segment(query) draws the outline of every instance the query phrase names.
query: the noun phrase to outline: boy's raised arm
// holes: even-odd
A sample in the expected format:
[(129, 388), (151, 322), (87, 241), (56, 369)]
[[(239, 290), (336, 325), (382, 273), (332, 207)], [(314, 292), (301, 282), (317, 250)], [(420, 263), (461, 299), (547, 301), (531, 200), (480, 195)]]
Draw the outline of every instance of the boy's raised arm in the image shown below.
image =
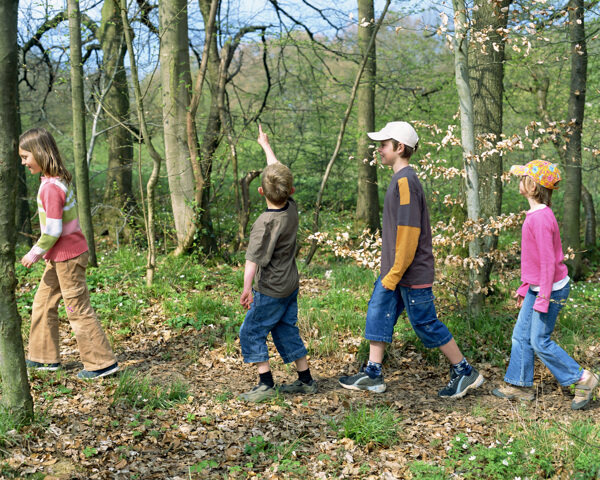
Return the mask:
[(261, 124), (259, 124), (259, 133), (257, 141), (261, 146), (265, 152), (267, 164), (268, 165), (279, 162), (274, 153), (269, 143), (267, 134), (263, 132)]

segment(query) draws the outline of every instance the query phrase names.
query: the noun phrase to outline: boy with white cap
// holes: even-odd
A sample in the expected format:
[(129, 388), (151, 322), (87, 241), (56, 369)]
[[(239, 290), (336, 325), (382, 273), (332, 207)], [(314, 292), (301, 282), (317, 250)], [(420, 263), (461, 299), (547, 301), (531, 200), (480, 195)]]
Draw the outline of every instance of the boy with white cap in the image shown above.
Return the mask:
[(439, 397), (462, 398), (469, 390), (479, 387), (484, 381), (483, 376), (467, 362), (446, 326), (437, 318), (432, 290), (434, 275), (434, 260), (432, 252), (432, 238), (428, 211), (423, 189), (415, 171), (409, 164), (409, 159), (418, 147), (418, 134), (408, 122), (389, 122), (381, 131), (367, 133), (371, 139), (380, 142), (379, 152), (382, 164), (392, 167), (394, 173), (385, 196), (382, 235), (381, 273), (375, 284), (366, 317), (365, 338), (370, 341), (369, 360), (365, 368), (355, 375), (341, 377), (339, 381), (342, 387), (355, 390), (365, 390), (381, 393), (386, 390), (382, 372), (382, 363), (386, 344), (391, 343), (394, 327), (400, 314), (405, 308), (414, 331), (427, 348), (439, 348), (452, 364), (450, 383), (438, 392)]

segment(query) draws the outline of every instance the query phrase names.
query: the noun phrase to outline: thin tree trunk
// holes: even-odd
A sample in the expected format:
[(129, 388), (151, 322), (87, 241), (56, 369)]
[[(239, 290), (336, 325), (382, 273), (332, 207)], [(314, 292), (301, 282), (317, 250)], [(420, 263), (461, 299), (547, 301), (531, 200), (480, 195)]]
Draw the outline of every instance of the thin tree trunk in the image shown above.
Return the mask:
[(585, 221), (584, 238), (584, 245), (586, 249), (592, 249), (596, 247), (596, 214), (593, 197), (586, 187), (582, 183), (582, 201), (584, 208)]
[[(356, 213), (357, 226), (360, 230), (366, 228), (373, 232), (380, 229), (379, 201), (377, 179), (377, 167), (373, 161), (373, 149), (368, 146), (372, 143), (364, 132), (375, 131), (375, 97), (376, 75), (376, 46), (374, 41), (368, 51), (371, 36), (375, 27), (375, 17), (373, 0), (358, 0), (358, 44), (362, 57), (368, 57), (358, 90), (357, 97), (357, 118), (359, 136), (357, 141), (358, 187)], [(362, 26), (362, 22), (368, 22), (368, 26)]]
[[(196, 116), (202, 92), (208, 66), (209, 55), (216, 54), (216, 41), (214, 50), (211, 51), (215, 26), (216, 13), (220, 0), (211, 0), (211, 4), (205, 4), (199, 1), (200, 7), (202, 10), (203, 4), (205, 9), (202, 13), (205, 25), (205, 42), (200, 67), (194, 85), (194, 90), (187, 113), (186, 120), (186, 129), (188, 149), (195, 182), (195, 202), (198, 210), (203, 207), (204, 189), (207, 182), (204, 175), (199, 149)], [(190, 248), (198, 230), (199, 221), (196, 217), (191, 224), (183, 241), (179, 243), (174, 253), (176, 255), (181, 255)]]
[(0, 73), (0, 88), (2, 92), (0, 99), (0, 376), (2, 380), (2, 402), (17, 422), (26, 422), (33, 418), (33, 401), (30, 393), (25, 363), (24, 351), (21, 333), (21, 319), (18, 313), (15, 294), (16, 283), (15, 270), (15, 211), (18, 152), (17, 80), (18, 64), (17, 23), (18, 1), (8, 0), (0, 3), (0, 58), (4, 59)]
[[(474, 148), (479, 160), (476, 166), (478, 172), (480, 205), (481, 210), (480, 215), (483, 219), (495, 218), (501, 214), (503, 186), (502, 181), (502, 158), (499, 152), (482, 156), (481, 153), (494, 149), (497, 142), (501, 140), (503, 124), (503, 90), (505, 45), (503, 29), (507, 26), (508, 10), (512, 0), (476, 0), (472, 13), (474, 30), (482, 35), (483, 43), (478, 42), (469, 53), (469, 63), (470, 83), (473, 106), (473, 124), (474, 138), (482, 140), (475, 142)], [(498, 236), (490, 235), (484, 237), (481, 242), (481, 248), (484, 253), (491, 252), (497, 248)], [(482, 286), (488, 285), (493, 262), (483, 255)], [(481, 299), (476, 299), (477, 303), (483, 304), (483, 292), (480, 292)]]
[(121, 16), (125, 34), (126, 44), (129, 56), (132, 80), (141, 132), (142, 139), (148, 150), (153, 162), (153, 169), (147, 184), (147, 204), (146, 227), (148, 246), (146, 274), (146, 282), (148, 286), (152, 286), (156, 263), (155, 226), (155, 191), (159, 176), (162, 159), (154, 147), (151, 138), (149, 134), (145, 117), (143, 99), (140, 87), (135, 54), (133, 47), (133, 34), (127, 16), (127, 0), (121, 0)]
[(241, 212), (239, 218), (238, 232), (236, 241), (238, 247), (243, 244), (245, 239), (247, 226), (249, 222), (250, 212), (250, 183), (261, 174), (261, 171), (250, 171), (240, 180), (241, 192)]
[(78, 0), (68, 0), (70, 48), (71, 94), (72, 104), (73, 126), (73, 154), (75, 162), (75, 172), (79, 221), (88, 244), (89, 256), (89, 263), (93, 266), (97, 265), (90, 201), (88, 166), (86, 155), (86, 140), (83, 73), (81, 50), (81, 17)]
[(572, 120), (566, 154), (563, 221), (563, 235), (565, 246), (570, 247), (575, 251), (575, 258), (567, 262), (570, 267), (572, 278), (576, 280), (580, 278), (582, 271), (582, 267), (580, 247), (580, 213), (582, 176), (581, 172), (582, 164), (581, 140), (584, 116), (587, 78), (587, 51), (584, 21), (584, 0), (569, 0), (569, 26), (571, 45), (571, 67), (570, 92), (568, 110), (568, 118)]
[[(99, 37), (103, 54), (103, 63), (104, 77), (108, 83), (103, 108), (111, 113), (110, 117), (106, 119), (106, 135), (108, 146), (108, 167), (104, 199), (104, 203), (120, 209), (128, 207), (136, 203), (133, 193), (132, 180), (133, 152), (132, 137), (127, 128), (122, 125), (129, 123), (130, 109), (129, 90), (124, 62), (126, 48), (123, 37), (123, 28), (118, 0), (105, 0), (102, 9), (102, 18)], [(116, 119), (119, 124), (112, 129)]]
[[(465, 182), (468, 219), (477, 222), (480, 216), (479, 183), (475, 159), (473, 115), (473, 104), (468, 74), (469, 69), (468, 56), (469, 41), (468, 36), (468, 22), (466, 14), (466, 6), (464, 0), (453, 0), (455, 33), (454, 40), (455, 76), (460, 105), (461, 137), (464, 165), (466, 173)], [(483, 298), (480, 294), (483, 280), (481, 269), (476, 266), (470, 270), (470, 282), (468, 298), (469, 314), (475, 316), (481, 313)], [(469, 244), (469, 258), (477, 264), (480, 254), (480, 239), (476, 236)]]
[(160, 70), (162, 89), (163, 124), (166, 166), (177, 240), (177, 250), (181, 250), (187, 233), (194, 221), (194, 177), (191, 165), (187, 140), (186, 119), (190, 103), (191, 78), (189, 57), (187, 0), (160, 0), (159, 5), (160, 35)]
[[(341, 123), (340, 130), (338, 134), (336, 145), (325, 171), (317, 197), (315, 208), (313, 226), (313, 233), (317, 232), (319, 228), (319, 214), (324, 191), (329, 176), (334, 163), (340, 150), (346, 127), (357, 93), (359, 83), (369, 58), (368, 56), (364, 56), (362, 62), (356, 75), (353, 87), (350, 96), (349, 103)], [(373, 31), (368, 45), (366, 51), (369, 52), (373, 45), (377, 34), (389, 7), (391, 0), (386, 0), (385, 6), (379, 19)], [(313, 239), (310, 250), (305, 261), (307, 265), (311, 262), (313, 256), (316, 251), (318, 243)]]

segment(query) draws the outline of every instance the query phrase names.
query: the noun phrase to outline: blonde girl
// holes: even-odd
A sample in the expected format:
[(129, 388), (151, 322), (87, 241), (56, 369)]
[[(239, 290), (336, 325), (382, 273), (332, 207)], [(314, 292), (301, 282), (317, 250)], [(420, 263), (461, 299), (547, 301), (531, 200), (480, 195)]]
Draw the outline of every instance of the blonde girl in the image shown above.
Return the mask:
[(33, 302), (27, 364), (29, 368), (41, 370), (57, 370), (60, 366), (58, 305), (62, 297), (69, 322), (75, 334), (84, 368), (77, 376), (84, 379), (100, 378), (117, 372), (119, 368), (114, 353), (91, 305), (86, 280), (86, 269), (88, 261), (88, 246), (78, 221), (76, 200), (71, 180), (71, 175), (65, 167), (54, 139), (48, 131), (42, 128), (34, 128), (22, 134), (19, 141), (19, 155), (23, 164), (34, 175), (41, 173), (41, 179), (37, 197), (38, 210), (42, 235), (38, 241), (21, 260), (22, 265), (29, 268), (42, 258), (47, 263)]

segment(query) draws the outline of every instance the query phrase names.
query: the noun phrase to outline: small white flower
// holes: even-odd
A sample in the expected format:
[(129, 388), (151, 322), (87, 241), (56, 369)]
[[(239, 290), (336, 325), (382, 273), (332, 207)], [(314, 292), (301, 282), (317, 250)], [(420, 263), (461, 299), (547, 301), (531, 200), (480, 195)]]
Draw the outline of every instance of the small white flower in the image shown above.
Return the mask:
[(474, 456), (469, 457), (469, 461), (474, 461), (476, 458), (476, 456), (472, 455)]
[(521, 477), (514, 477), (514, 480), (521, 480)]
[(508, 466), (508, 462), (506, 459), (502, 461), (502, 464), (506, 466)]
[(462, 446), (463, 449), (467, 449), (468, 447), (468, 446), (465, 442)]
[(535, 454), (536, 451), (535, 448), (532, 448), (530, 451), (530, 453), (531, 455)]
[(507, 455), (511, 455), (514, 453), (509, 451), (508, 450)]

